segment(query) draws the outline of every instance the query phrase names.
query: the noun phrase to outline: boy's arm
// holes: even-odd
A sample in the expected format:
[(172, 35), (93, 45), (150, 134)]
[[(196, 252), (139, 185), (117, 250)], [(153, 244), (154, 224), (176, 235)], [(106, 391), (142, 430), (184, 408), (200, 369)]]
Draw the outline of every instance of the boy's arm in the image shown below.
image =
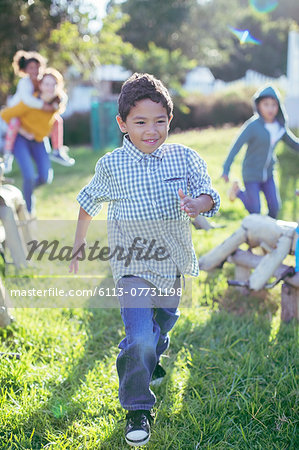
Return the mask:
[(106, 157), (102, 157), (97, 163), (96, 166), (95, 173), (92, 179), (79, 193), (77, 197), (80, 207), (73, 249), (73, 254), (74, 256), (69, 267), (69, 271), (76, 273), (78, 272), (78, 259), (81, 255), (80, 247), (83, 249), (86, 244), (85, 239), (89, 225), (92, 219), (101, 209), (103, 201), (110, 201), (109, 188), (109, 177), (103, 166), (103, 159)]
[(93, 217), (98, 214), (102, 207), (103, 202), (111, 200), (110, 195), (110, 177), (105, 168), (104, 160), (110, 155), (106, 154), (97, 162), (94, 175), (90, 182), (86, 186), (82, 188), (77, 197), (77, 200), (82, 208), (91, 216)]
[(27, 112), (29, 108), (22, 102), (21, 102), (16, 105), (11, 107), (4, 108), (0, 113), (0, 115), (5, 122), (9, 123), (11, 119), (16, 117), (21, 118), (23, 114)]
[(80, 207), (77, 224), (74, 243), (73, 248), (73, 258), (69, 267), (69, 272), (73, 272), (76, 274), (78, 271), (79, 264), (78, 260), (82, 255), (82, 251), (86, 244), (86, 236), (88, 228), (92, 218), (82, 207)]
[(194, 150), (188, 149), (187, 157), (188, 169), (188, 191), (189, 195), (184, 195), (188, 193), (178, 192), (181, 199), (181, 208), (191, 217), (196, 217), (199, 213), (209, 217), (213, 216), (218, 210), (220, 206), (220, 197), (217, 191), (212, 186), (210, 177), (208, 173), (206, 163)]
[(288, 129), (286, 129), (286, 132), (282, 138), (283, 141), (294, 150), (299, 152), (299, 138), (298, 138)]

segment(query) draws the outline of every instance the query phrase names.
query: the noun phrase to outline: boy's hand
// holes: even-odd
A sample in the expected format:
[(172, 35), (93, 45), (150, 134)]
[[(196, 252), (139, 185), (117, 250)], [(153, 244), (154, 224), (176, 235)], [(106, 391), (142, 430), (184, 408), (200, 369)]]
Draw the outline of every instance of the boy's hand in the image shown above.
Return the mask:
[(79, 267), (79, 263), (78, 258), (83, 258), (84, 256), (83, 250), (87, 244), (85, 239), (81, 241), (75, 241), (73, 248), (73, 257), (69, 266), (69, 273), (74, 272), (75, 275), (78, 271)]
[(229, 182), (229, 178), (228, 175), (224, 174), (222, 174), (221, 179), (222, 177), (227, 184)]
[(179, 189), (178, 193), (180, 198), (181, 198), (181, 210), (184, 210), (188, 215), (189, 216), (193, 218), (197, 217), (200, 213), (210, 211), (208, 210), (212, 209), (214, 203), (212, 199), (209, 195), (203, 194), (201, 195), (197, 198), (193, 199), (183, 193), (182, 189)]

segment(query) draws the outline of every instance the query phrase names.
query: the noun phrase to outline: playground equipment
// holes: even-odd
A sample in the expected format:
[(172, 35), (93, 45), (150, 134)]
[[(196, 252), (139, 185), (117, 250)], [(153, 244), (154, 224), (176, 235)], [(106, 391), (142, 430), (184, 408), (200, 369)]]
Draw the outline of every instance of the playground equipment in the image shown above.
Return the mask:
[[(0, 243), (4, 249), (8, 248), (13, 261), (14, 266), (18, 269), (23, 266), (27, 266), (26, 253), (26, 242), (32, 241), (31, 230), (31, 225), (32, 221), (27, 210), (22, 193), (18, 188), (10, 184), (2, 184), (6, 181), (3, 176), (4, 170), (4, 165), (0, 161), (0, 219), (2, 222), (2, 226), (0, 226)], [(2, 280), (0, 276), (0, 327), (5, 327), (11, 322), (12, 318), (7, 309), (7, 304), (9, 300)]]
[[(250, 290), (257, 291), (271, 288), (283, 281), (281, 296), (281, 319), (287, 322), (294, 317), (299, 321), (299, 273), (290, 265), (283, 264), (284, 259), (290, 254), (294, 255), (298, 234), (296, 233), (297, 223), (277, 220), (257, 214), (251, 214), (244, 219), (240, 228), (223, 242), (199, 259), (199, 266), (201, 270), (209, 271), (222, 266), (225, 261), (235, 264), (235, 279), (227, 281), (229, 285), (238, 287), (244, 294)], [(260, 247), (263, 254), (259, 255), (253, 253), (252, 248)], [(246, 252), (238, 247), (245, 242), (250, 246)], [(271, 277), (277, 277), (273, 282), (268, 282)]]
[(90, 117), (92, 145), (93, 150), (98, 151), (102, 150), (108, 147), (115, 148), (121, 145), (122, 137), (115, 118), (118, 113), (118, 106), (115, 100), (104, 100), (93, 96), (91, 104), (91, 115)]

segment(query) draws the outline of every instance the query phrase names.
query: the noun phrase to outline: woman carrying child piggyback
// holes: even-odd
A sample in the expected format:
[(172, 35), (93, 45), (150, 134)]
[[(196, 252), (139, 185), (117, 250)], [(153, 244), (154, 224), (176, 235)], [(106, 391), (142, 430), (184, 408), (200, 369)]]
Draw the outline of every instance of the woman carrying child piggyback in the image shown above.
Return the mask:
[[(33, 190), (38, 186), (52, 181), (53, 175), (50, 160), (43, 141), (44, 137), (48, 136), (56, 119), (56, 112), (62, 112), (64, 107), (63, 100), (66, 96), (63, 92), (63, 76), (56, 70), (48, 67), (44, 72), (43, 76), (39, 83), (39, 92), (36, 96), (36, 99), (52, 105), (51, 111), (42, 110), (30, 107), (21, 101), (14, 106), (6, 108), (1, 112), (1, 116), (8, 124), (12, 118), (18, 118), (20, 121), (20, 125), (14, 145), (13, 152), (22, 173), (23, 179), (23, 193), (29, 213), (34, 210), (33, 199)], [(34, 164), (35, 163), (37, 171), (36, 176)]]
[[(43, 75), (46, 68), (46, 60), (40, 53), (32, 51), (28, 52), (19, 50), (14, 56), (12, 65), (16, 76), (20, 77), (15, 94), (8, 99), (8, 107), (16, 106), (20, 101), (29, 107), (51, 112), (55, 111), (52, 105), (38, 97), (34, 94), (39, 91), (39, 82)], [(67, 153), (67, 147), (63, 145), (63, 120), (59, 114), (56, 114), (51, 133), (51, 138), (53, 150), (50, 154), (50, 159), (64, 166), (71, 166), (75, 163), (74, 159), (69, 157)], [(12, 169), (14, 143), (20, 126), (20, 119), (16, 117), (11, 119), (8, 125), (4, 146), (4, 159), (5, 167), (4, 172), (9, 173)]]

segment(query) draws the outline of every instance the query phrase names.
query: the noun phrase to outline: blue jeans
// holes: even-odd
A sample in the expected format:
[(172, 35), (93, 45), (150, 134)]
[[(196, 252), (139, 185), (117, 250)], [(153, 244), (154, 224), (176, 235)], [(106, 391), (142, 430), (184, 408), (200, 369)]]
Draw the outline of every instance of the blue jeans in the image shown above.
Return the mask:
[(267, 181), (263, 182), (245, 182), (245, 191), (239, 191), (237, 196), (243, 203), (246, 208), (250, 214), (255, 213), (260, 213), (260, 190), (264, 193), (267, 203), (269, 212), (268, 211), (268, 215), (273, 218), (276, 218), (280, 207), (280, 197), (275, 184), (273, 177), (270, 177)]
[[(33, 199), (32, 198), (33, 190), (38, 186), (47, 183), (51, 183), (53, 178), (53, 173), (48, 155), (43, 142), (38, 142), (34, 140), (31, 141), (18, 134), (15, 143), (13, 153), (20, 168), (23, 178), (23, 195), (29, 212), (31, 212)], [(36, 174), (33, 162), (35, 162), (37, 170), (37, 174)]]
[[(180, 297), (177, 292), (172, 296), (159, 296), (154, 293), (155, 288), (151, 283), (139, 277), (127, 276), (120, 279), (117, 286), (118, 291), (123, 290), (123, 295), (118, 295), (121, 306), (121, 315), (124, 323), (126, 336), (119, 344), (120, 351), (116, 362), (119, 379), (119, 399), (122, 407), (127, 410), (150, 410), (155, 403), (156, 398), (149, 386), (153, 372), (163, 352), (168, 348), (170, 340), (168, 334), (176, 322), (179, 316), (178, 306)], [(148, 294), (139, 295), (141, 288), (150, 289)], [(176, 290), (180, 288), (180, 277), (173, 285)], [(131, 294), (137, 292), (136, 296)]]

